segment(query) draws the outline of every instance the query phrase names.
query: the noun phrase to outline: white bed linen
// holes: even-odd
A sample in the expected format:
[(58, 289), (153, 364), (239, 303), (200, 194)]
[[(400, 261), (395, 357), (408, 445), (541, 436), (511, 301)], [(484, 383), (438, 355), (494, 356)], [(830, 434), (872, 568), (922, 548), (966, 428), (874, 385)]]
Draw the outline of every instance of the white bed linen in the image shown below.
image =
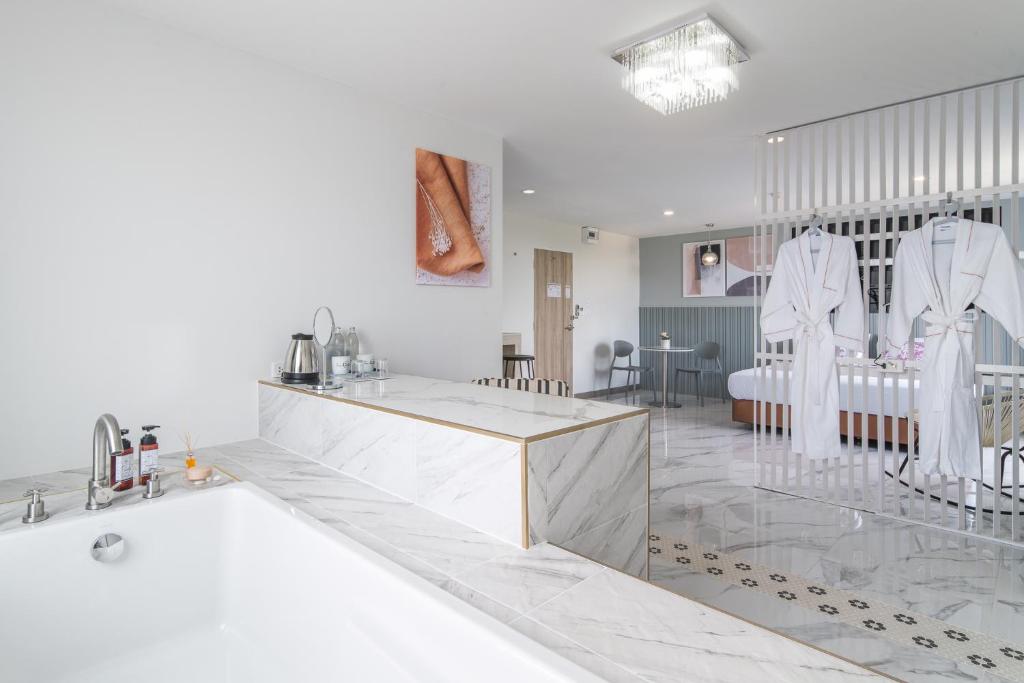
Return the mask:
[[(727, 384), (731, 398), (754, 400), (756, 383), (757, 400), (772, 400), (774, 395), (779, 403), (783, 403), (785, 383), (784, 372), (776, 368), (774, 380), (776, 394), (772, 394), (773, 381), (772, 370), (770, 366), (757, 369), (757, 376), (755, 380), (755, 367), (730, 373)], [(878, 415), (883, 399), (879, 395), (880, 375), (868, 376), (867, 412)], [(898, 379), (898, 417), (907, 417), (909, 402), (909, 380), (904, 377)], [(852, 409), (856, 412), (865, 412), (864, 387), (863, 377), (854, 374)], [(839, 410), (847, 410), (849, 404), (847, 387), (849, 380), (847, 368), (839, 368)], [(893, 403), (892, 394), (894, 377), (884, 377), (884, 415), (889, 416), (893, 415)], [(919, 381), (915, 379), (915, 393), (919, 387)], [(863, 370), (854, 369), (855, 374)]]

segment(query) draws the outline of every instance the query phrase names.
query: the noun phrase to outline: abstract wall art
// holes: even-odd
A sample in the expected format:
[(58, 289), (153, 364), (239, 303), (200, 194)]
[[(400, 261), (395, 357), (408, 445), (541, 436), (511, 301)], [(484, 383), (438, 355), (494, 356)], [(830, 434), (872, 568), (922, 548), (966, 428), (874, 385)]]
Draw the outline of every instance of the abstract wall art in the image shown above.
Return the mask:
[[(682, 249), (683, 297), (693, 297), (724, 296), (726, 291), (725, 262), (725, 242), (721, 240), (701, 241), (703, 242), (683, 243)], [(718, 255), (718, 262), (712, 266), (705, 266), (701, 261), (701, 255), (709, 249)]]
[[(766, 246), (767, 254), (764, 260), (759, 258), (758, 241), (752, 236), (730, 238), (726, 240), (726, 296), (756, 296), (762, 293), (762, 287), (766, 289), (771, 277), (773, 265), (773, 246), (769, 238)], [(768, 276), (765, 278), (758, 277), (763, 274)]]

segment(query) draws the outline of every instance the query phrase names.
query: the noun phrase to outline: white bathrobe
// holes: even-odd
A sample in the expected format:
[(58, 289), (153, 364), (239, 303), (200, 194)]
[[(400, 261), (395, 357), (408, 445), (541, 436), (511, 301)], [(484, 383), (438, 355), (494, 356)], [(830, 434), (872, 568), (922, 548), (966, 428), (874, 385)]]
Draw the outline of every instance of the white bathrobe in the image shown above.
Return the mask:
[[(835, 363), (837, 345), (858, 351), (863, 350), (864, 322), (863, 299), (854, 242), (850, 238), (822, 233), (816, 266), (811, 254), (811, 236), (806, 233), (781, 245), (771, 281), (762, 306), (761, 329), (767, 340), (773, 343), (789, 339), (794, 340), (795, 349), (790, 389), (792, 451), (816, 459), (840, 456), (838, 378)], [(836, 309), (834, 323), (829, 323), (830, 312)], [(776, 400), (781, 403), (784, 397), (777, 395)], [(771, 400), (770, 395), (760, 400)]]
[(914, 397), (919, 410), (919, 452), (922, 472), (980, 479), (982, 474), (977, 405), (974, 390), (974, 331), (977, 312), (967, 308), (972, 303), (992, 315), (1019, 345), (1024, 337), (1024, 271), (999, 226), (959, 219), (947, 227), (939, 227), (943, 239), (955, 239), (954, 245), (932, 245), (936, 229), (932, 221), (904, 236), (896, 252), (887, 333), (887, 354), (894, 355), (909, 337), (914, 318), (920, 313), (925, 327), (925, 347), (920, 376), (920, 391)]

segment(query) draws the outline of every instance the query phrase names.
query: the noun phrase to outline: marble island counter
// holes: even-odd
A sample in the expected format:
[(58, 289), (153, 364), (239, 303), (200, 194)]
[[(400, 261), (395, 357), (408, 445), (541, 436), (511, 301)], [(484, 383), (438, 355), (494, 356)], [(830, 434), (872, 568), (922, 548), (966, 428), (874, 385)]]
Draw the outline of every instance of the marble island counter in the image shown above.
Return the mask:
[(263, 439), (498, 538), (524, 547), (543, 542), (554, 543), (636, 576), (647, 574), (646, 541), (648, 521), (649, 411), (606, 403), (404, 375), (385, 380), (346, 384), (341, 390), (322, 392), (266, 380), (259, 382), (259, 435)]
[(310, 389), (304, 385), (288, 385), (275, 380), (263, 380), (261, 384), (441, 423), (451, 426), (478, 430), (499, 438), (527, 441), (539, 440), (568, 430), (645, 414), (648, 410), (597, 401), (568, 398), (453, 381), (406, 375), (396, 375), (387, 379), (345, 383), (341, 389), (321, 392)]

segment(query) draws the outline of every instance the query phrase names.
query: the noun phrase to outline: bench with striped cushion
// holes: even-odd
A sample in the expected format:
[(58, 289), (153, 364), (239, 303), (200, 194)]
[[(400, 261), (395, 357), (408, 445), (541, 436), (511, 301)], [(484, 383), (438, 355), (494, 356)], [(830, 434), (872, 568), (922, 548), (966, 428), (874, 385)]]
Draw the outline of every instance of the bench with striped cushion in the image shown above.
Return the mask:
[(565, 397), (571, 397), (570, 385), (562, 380), (552, 379), (520, 378), (479, 378), (472, 381), (480, 385), (497, 387)]

